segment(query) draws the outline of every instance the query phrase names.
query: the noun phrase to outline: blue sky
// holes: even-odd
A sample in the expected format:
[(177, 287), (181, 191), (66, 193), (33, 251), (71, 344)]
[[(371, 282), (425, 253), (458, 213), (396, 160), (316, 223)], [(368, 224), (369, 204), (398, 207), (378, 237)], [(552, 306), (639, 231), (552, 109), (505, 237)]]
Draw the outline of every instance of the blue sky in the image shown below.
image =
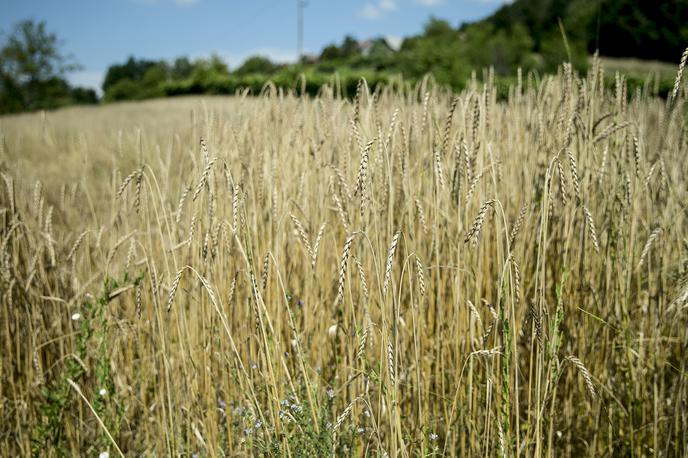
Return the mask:
[[(204, 57), (216, 52), (233, 67), (237, 67), (247, 56), (261, 54), (280, 62), (294, 61), (296, 54), (296, 0), (0, 0), (0, 30), (6, 35), (15, 23), (23, 19), (46, 20), (49, 29), (61, 38), (63, 52), (71, 54), (84, 68), (68, 77), (73, 83), (93, 87), (98, 87), (109, 64), (122, 62), (130, 55), (153, 59), (171, 59), (178, 56)], [(392, 41), (420, 32), (425, 22), (432, 16), (449, 20), (453, 25), (485, 17), (506, 1), (500, 0), (306, 0), (305, 13), (304, 52), (317, 53), (327, 44), (340, 41), (347, 34), (363, 39), (379, 36), (388, 37)]]

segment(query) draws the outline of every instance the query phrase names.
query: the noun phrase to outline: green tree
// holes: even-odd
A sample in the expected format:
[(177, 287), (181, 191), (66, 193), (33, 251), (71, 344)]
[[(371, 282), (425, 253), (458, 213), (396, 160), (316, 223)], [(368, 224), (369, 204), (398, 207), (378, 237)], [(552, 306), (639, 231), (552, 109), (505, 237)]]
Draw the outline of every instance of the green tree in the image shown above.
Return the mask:
[(281, 66), (272, 62), (267, 58), (262, 56), (251, 56), (242, 63), (234, 72), (236, 75), (259, 74), (269, 75), (274, 74)]
[(558, 22), (562, 21), (569, 41), (576, 47), (575, 53), (584, 52), (592, 53), (599, 49), (601, 55), (639, 58), (674, 62), (678, 60), (688, 41), (688, 0), (516, 0), (499, 9), (484, 21), (494, 24), (498, 30), (510, 29), (516, 23), (525, 25), (533, 40), (535, 52), (542, 53), (544, 58), (561, 56), (562, 44), (557, 42)]
[(189, 77), (193, 71), (193, 65), (187, 57), (179, 57), (175, 59), (175, 60), (171, 69), (171, 78), (178, 80), (185, 79)]
[(110, 88), (123, 80), (140, 81), (143, 79), (145, 73), (151, 68), (162, 63), (150, 60), (137, 59), (132, 56), (131, 55), (124, 64), (116, 64), (109, 67), (102, 85), (103, 92), (107, 93)]
[(36, 22), (28, 20), (18, 23), (0, 50), (0, 112), (10, 112), (57, 107), (74, 102), (72, 90), (63, 77), (68, 72), (80, 68), (71, 59), (60, 52), (57, 35), (48, 31), (45, 22)]
[(341, 45), (331, 44), (325, 47), (322, 52), (319, 59), (323, 61), (341, 59), (350, 59), (359, 56), (361, 52), (360, 46), (357, 40), (353, 37), (349, 35), (346, 35)]

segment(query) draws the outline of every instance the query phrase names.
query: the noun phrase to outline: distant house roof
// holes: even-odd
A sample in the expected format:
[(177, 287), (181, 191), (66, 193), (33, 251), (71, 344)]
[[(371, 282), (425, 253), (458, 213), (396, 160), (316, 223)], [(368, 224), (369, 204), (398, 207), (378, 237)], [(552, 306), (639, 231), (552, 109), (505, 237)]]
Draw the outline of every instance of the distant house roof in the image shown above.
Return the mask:
[(358, 44), (361, 52), (364, 56), (368, 56), (373, 53), (381, 52), (385, 53), (390, 52), (394, 52), (394, 50), (385, 38), (377, 38), (361, 41)]

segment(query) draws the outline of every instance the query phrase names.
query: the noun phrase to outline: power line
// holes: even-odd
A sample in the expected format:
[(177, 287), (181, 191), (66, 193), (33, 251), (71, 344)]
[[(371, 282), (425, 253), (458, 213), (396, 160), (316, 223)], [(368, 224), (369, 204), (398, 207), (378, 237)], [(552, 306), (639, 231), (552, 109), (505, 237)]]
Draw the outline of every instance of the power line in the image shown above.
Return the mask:
[(304, 27), (303, 8), (308, 5), (305, 0), (297, 0), (297, 49), (298, 61), (300, 62), (303, 56), (303, 31)]

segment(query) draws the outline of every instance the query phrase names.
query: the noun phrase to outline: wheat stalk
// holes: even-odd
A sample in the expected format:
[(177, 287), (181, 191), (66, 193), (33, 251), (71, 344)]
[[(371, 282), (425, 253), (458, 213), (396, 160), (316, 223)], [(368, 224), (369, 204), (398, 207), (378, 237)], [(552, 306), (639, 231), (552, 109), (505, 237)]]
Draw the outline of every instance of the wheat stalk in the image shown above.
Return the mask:
[(393, 387), (395, 384), (395, 365), (394, 350), (391, 342), (388, 342), (387, 347), (388, 372), (388, 374), (390, 379), (390, 383)]
[(368, 338), (370, 334), (372, 327), (372, 322), (369, 315), (366, 313), (364, 320), (365, 320), (365, 326), (362, 334), (360, 339), (356, 358), (361, 361), (364, 357), (366, 349)]
[(181, 278), (185, 268), (181, 268), (177, 273), (171, 286), (166, 308), (168, 313), (171, 311), (172, 306)]
[(418, 255), (415, 255), (416, 267), (418, 277), (419, 285), (419, 291), (421, 298), (424, 298), (426, 293), (426, 288), (424, 268)]
[(585, 381), (588, 391), (593, 399), (596, 398), (596, 391), (593, 383), (591, 374), (581, 361), (577, 357), (569, 355), (565, 359), (569, 361), (574, 364), (583, 377)]
[(308, 236), (301, 222), (297, 219), (295, 215), (291, 214), (290, 213), (290, 217), (299, 235), (303, 245), (306, 250), (308, 254), (309, 258), (314, 259), (314, 253), (309, 241)]
[(578, 174), (578, 170), (576, 160), (571, 151), (569, 149), (567, 152), (573, 180), (574, 188), (574, 192), (577, 204), (580, 204), (581, 200), (580, 183)]
[(364, 297), (367, 302), (369, 296), (369, 292), (365, 274), (362, 264), (356, 256), (352, 256), (353, 259), (356, 265), (363, 292)]
[(590, 237), (596, 252), (599, 252), (599, 245), (597, 237), (594, 223), (590, 211), (584, 205), (583, 208), (586, 224), (587, 225)]
[(136, 170), (132, 172), (124, 179), (124, 180), (117, 192), (115, 196), (119, 197), (123, 194), (125, 190), (133, 179), (137, 177), (140, 172), (140, 170)]
[(560, 180), (560, 186), (562, 201), (562, 205), (566, 206), (568, 199), (568, 195), (567, 184), (566, 179), (561, 161), (560, 161), (558, 157), (556, 161), (558, 173)]
[(384, 279), (383, 284), (383, 296), (385, 295), (388, 287), (389, 281), (391, 277), (393, 259), (395, 254), (399, 239), (401, 235), (401, 231), (397, 231), (393, 237), (388, 250), (385, 271)]
[(350, 254), (352, 243), (357, 233), (353, 233), (348, 236), (345, 242), (341, 257), (339, 271), (337, 293), (334, 304), (334, 307), (337, 307), (343, 298), (344, 294), (344, 287), (347, 270), (348, 260)]
[(635, 136), (634, 135), (632, 141), (633, 147), (634, 169), (636, 178), (640, 178), (640, 149), (638, 140), (639, 139)]
[(652, 246), (655, 242), (662, 232), (662, 227), (657, 227), (652, 231), (645, 244), (640, 257), (638, 264), (638, 268), (642, 267), (647, 256)]
[(85, 230), (78, 236), (71, 249), (70, 250), (66, 259), (69, 263), (74, 257), (79, 247), (88, 233), (92, 231), (88, 230)]
[(445, 185), (445, 181), (444, 176), (441, 160), (440, 153), (438, 149), (434, 147), (435, 170), (440, 189), (444, 189)]
[(509, 239), (509, 247), (513, 248), (514, 243), (517, 236), (521, 228), (524, 221), (528, 206), (528, 202), (524, 202), (519, 212), (519, 214), (512, 228)]
[(672, 92), (671, 97), (673, 103), (678, 97), (682, 81), (682, 79), (687, 60), (688, 60), (688, 48), (686, 48), (681, 57), (674, 85)]
[(195, 202), (198, 196), (204, 188), (208, 180), (208, 177), (213, 166), (217, 158), (212, 158), (214, 159), (209, 160), (206, 165), (201, 175), (201, 177), (192, 197), (192, 201)]
[(484, 202), (472, 224), (471, 228), (464, 239), (464, 243), (466, 243), (473, 239), (476, 244), (479, 238), (481, 230), (483, 224), (488, 211), (494, 204), (496, 200), (489, 200)]
[(471, 313), (476, 319), (476, 320), (480, 326), (481, 329), (483, 329), (483, 325), (481, 317), (477, 309), (473, 303), (469, 300), (467, 300), (467, 304)]
[(314, 242), (311, 262), (311, 266), (314, 271), (316, 263), (320, 245), (324, 234), (327, 223), (325, 222), (321, 224), (321, 225), (316, 236), (315, 242)]
[(446, 154), (449, 143), (451, 129), (453, 117), (455, 111), (459, 100), (459, 96), (454, 96), (451, 101), (447, 117), (445, 121), (444, 132), (442, 139), (441, 151), (442, 155)]
[(421, 204), (418, 198), (415, 198), (414, 201), (419, 220), (424, 234), (427, 234), (428, 230), (427, 228), (427, 224), (424, 212)]
[(338, 431), (343, 423), (349, 415), (350, 414), (354, 404), (360, 398), (355, 398), (355, 399), (351, 401), (340, 415), (338, 416), (334, 426), (333, 429), (334, 432)]

